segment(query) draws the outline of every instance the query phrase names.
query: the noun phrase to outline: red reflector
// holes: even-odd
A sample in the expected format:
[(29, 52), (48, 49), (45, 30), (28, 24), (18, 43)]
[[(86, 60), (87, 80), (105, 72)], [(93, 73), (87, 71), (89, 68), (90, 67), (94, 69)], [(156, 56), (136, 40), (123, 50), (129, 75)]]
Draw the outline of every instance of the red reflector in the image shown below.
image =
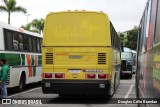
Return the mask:
[(106, 74), (98, 74), (98, 78), (101, 79), (106, 79)]
[(95, 79), (96, 77), (96, 75), (94, 74), (87, 74), (86, 77), (91, 79)]
[(64, 78), (64, 74), (62, 73), (56, 73), (55, 76), (55, 78)]
[(106, 77), (106, 79), (109, 79), (109, 76), (111, 75), (107, 74)]
[(43, 72), (41, 76), (42, 76), (42, 80), (45, 76)]
[(52, 73), (45, 73), (45, 78), (52, 78)]

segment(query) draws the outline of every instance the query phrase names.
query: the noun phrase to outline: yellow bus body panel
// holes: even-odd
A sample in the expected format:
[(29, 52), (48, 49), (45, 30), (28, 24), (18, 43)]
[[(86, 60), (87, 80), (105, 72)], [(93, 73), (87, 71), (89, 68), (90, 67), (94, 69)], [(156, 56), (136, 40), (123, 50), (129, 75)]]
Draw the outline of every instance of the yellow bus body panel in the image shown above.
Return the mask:
[(111, 46), (110, 35), (110, 22), (108, 16), (103, 13), (93, 12), (86, 12), (80, 11), (82, 12), (65, 12), (53, 13), (49, 14), (46, 18), (44, 30), (43, 46)]
[[(50, 47), (43, 48), (42, 53), (44, 54), (42, 58), (43, 62), (42, 61), (43, 67), (43, 73), (65, 73), (65, 79), (85, 79), (85, 74), (88, 73), (83, 70), (102, 70), (104, 71), (100, 73), (106, 73), (111, 75), (112, 77), (111, 70), (115, 70), (112, 67), (113, 63), (112, 58), (113, 56), (111, 52), (113, 50), (109, 47), (103, 47), (105, 48), (99, 47), (100, 48), (90, 47), (71, 47), (65, 48), (67, 47), (54, 47), (53, 51), (54, 53), (53, 62), (54, 63), (50, 65), (45, 63), (46, 58), (44, 55), (46, 54)], [(98, 53), (106, 53), (106, 61), (105, 59), (106, 64), (100, 65), (102, 64), (98, 64)], [(73, 69), (77, 69), (82, 71), (79, 73), (70, 73), (70, 69), (71, 71)], [(80, 58), (72, 58), (69, 56), (80, 56)], [(91, 73), (97, 73), (95, 72), (88, 72)]]

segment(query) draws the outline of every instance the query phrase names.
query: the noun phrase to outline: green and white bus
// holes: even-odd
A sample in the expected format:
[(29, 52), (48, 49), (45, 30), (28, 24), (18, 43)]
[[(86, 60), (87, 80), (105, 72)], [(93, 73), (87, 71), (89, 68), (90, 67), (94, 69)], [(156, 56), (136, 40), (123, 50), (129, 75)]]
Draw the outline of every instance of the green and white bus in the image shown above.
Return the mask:
[(42, 75), (41, 62), (41, 52), (42, 36), (36, 33), (31, 32), (23, 30), (22, 28), (17, 28), (7, 24), (0, 22), (0, 59), (3, 58), (5, 58), (6, 59), (10, 69), (9, 72), (7, 84), (8, 89), (9, 88), (14, 87), (18, 87), (18, 90), (21, 91), (24, 89), (25, 84), (33, 83), (34, 82), (38, 82), (42, 80), (41, 73)]

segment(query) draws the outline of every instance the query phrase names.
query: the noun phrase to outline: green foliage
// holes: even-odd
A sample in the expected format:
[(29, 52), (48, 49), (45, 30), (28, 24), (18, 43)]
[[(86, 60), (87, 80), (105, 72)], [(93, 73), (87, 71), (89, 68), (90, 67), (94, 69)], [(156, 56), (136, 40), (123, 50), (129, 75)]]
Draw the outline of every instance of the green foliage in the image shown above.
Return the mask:
[(45, 22), (43, 18), (39, 19), (36, 19), (31, 22), (31, 24), (34, 30), (41, 34), (42, 31), (43, 33), (44, 23)]
[(45, 22), (43, 18), (39, 19), (35, 19), (31, 21), (33, 22), (28, 23), (26, 26), (22, 26), (22, 28), (29, 31), (34, 32), (41, 34), (43, 31), (44, 26), (44, 22)]
[(120, 33), (119, 37), (120, 35), (120, 38), (121, 44), (124, 45), (126, 39), (124, 34), (122, 33)]
[(131, 50), (136, 50), (137, 43), (138, 33), (138, 28), (136, 27), (133, 28), (135, 29), (130, 30), (126, 32), (125, 31), (126, 35), (124, 33), (120, 33), (120, 38), (122, 44), (123, 42), (123, 46), (126, 47), (133, 49)]
[(17, 3), (16, 0), (3, 0), (4, 4), (5, 5), (0, 5), (0, 11), (3, 12), (7, 12), (8, 14), (8, 24), (10, 24), (10, 16), (12, 12), (18, 12), (27, 13), (27, 9), (24, 8), (20, 6), (16, 6)]
[(138, 33), (138, 29), (134, 29), (130, 31), (129, 32), (127, 37), (128, 41), (127, 44), (129, 48), (133, 49), (131, 50), (136, 50), (137, 44)]
[(20, 27), (26, 30), (30, 31), (31, 27), (31, 23), (29, 23), (25, 26), (21, 25), (23, 26)]

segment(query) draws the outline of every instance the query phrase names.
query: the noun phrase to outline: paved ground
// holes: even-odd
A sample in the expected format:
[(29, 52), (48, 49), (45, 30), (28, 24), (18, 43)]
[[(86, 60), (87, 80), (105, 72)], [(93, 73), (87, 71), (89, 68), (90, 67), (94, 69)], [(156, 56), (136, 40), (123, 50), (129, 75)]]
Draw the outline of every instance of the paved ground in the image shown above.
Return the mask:
[[(25, 92), (17, 93), (12, 92), (14, 91), (9, 92), (9, 98), (37, 98), (42, 99), (43, 97), (43, 100), (44, 103), (48, 103), (47, 104), (39, 105), (17, 105), (17, 104), (10, 106), (12, 105), (0, 105), (0, 107), (37, 107), (35, 106), (40, 107), (137, 107), (137, 104), (117, 104), (119, 99), (119, 101), (126, 101), (127, 99), (125, 100), (120, 98), (135, 98), (135, 76), (134, 74), (132, 79), (122, 79), (119, 86), (114, 95), (111, 99), (105, 99), (100, 97), (92, 96), (86, 97), (88, 96), (76, 96), (64, 97), (60, 97), (56, 94), (48, 94), (46, 95), (42, 94), (41, 87), (35, 86), (34, 84), (33, 88), (34, 87), (33, 89), (29, 88), (24, 91)], [(46, 99), (44, 99), (44, 98), (48, 98)]]

